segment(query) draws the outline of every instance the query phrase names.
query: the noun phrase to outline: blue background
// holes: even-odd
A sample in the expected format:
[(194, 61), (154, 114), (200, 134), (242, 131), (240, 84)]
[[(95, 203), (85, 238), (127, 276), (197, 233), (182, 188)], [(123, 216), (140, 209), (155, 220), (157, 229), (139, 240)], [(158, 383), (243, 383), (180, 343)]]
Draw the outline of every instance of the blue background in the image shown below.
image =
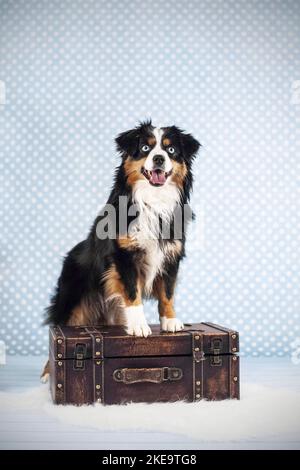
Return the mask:
[[(188, 256), (182, 267), (176, 302), (178, 315), (185, 321), (214, 321), (240, 330), (243, 354), (289, 355), (292, 341), (300, 335), (300, 268), (299, 135), (300, 107), (292, 92), (293, 83), (300, 78), (300, 2), (296, 0), (219, 0), (146, 0), (0, 1), (0, 78), (6, 86), (6, 103), (0, 106), (0, 217), (1, 249), (0, 337), (7, 342), (9, 353), (38, 354), (47, 352), (47, 330), (41, 327), (42, 314), (61, 268), (62, 257), (72, 246), (85, 237), (97, 212), (106, 201), (112, 182), (113, 169), (118, 162), (113, 139), (116, 134), (136, 125), (137, 121), (151, 116), (155, 125), (177, 124), (195, 135), (204, 145), (194, 166), (195, 179), (193, 206), (198, 218), (188, 242)], [(156, 305), (147, 302), (146, 311), (149, 321), (157, 322)]]

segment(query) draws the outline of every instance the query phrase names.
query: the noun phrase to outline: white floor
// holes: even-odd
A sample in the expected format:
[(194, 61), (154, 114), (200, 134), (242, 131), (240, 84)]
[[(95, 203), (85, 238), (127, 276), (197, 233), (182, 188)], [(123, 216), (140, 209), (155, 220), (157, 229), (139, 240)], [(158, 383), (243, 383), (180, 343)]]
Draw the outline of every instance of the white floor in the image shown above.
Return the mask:
[[(296, 441), (282, 442), (278, 440), (252, 440), (221, 443), (211, 443), (195, 441), (175, 434), (152, 432), (124, 432), (99, 431), (95, 429), (61, 424), (54, 418), (42, 413), (17, 413), (13, 410), (8, 410), (0, 415), (0, 449), (140, 449), (166, 449), (171, 450), (186, 449), (300, 449), (300, 438)], [(300, 392), (300, 366), (293, 365), (289, 358), (241, 358), (241, 382), (248, 382), (277, 387), (286, 387)], [(8, 357), (7, 366), (0, 366), (0, 391), (21, 391), (31, 387), (35, 387), (39, 382), (39, 375), (44, 359), (40, 357), (17, 357)]]

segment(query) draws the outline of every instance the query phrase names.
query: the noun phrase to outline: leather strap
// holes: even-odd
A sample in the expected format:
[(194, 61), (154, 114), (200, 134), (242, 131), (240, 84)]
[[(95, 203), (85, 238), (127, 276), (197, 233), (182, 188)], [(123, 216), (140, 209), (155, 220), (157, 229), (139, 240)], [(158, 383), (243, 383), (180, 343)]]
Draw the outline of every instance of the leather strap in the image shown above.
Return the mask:
[(240, 394), (239, 373), (239, 356), (232, 354), (233, 355), (229, 355), (229, 397), (233, 399), (238, 399), (240, 398)]
[(66, 338), (62, 329), (59, 325), (56, 325), (53, 329), (55, 341), (54, 346), (54, 357), (59, 360), (61, 359), (65, 359), (66, 357)]
[(88, 334), (90, 334), (92, 341), (92, 351), (93, 371), (93, 382), (94, 398), (94, 402), (99, 403), (104, 403), (104, 370), (103, 349), (104, 351), (103, 342), (103, 336), (96, 328), (92, 328), (86, 327), (85, 329)]
[(98, 359), (102, 359), (103, 357), (103, 335), (95, 328), (85, 327), (85, 331), (91, 336), (92, 342), (92, 357)]
[[(55, 402), (58, 404), (64, 404), (66, 401), (66, 361), (61, 359), (64, 359), (66, 355), (66, 338), (61, 327), (57, 325), (54, 330), (54, 333), (56, 337), (54, 348), (55, 352), (55, 356), (57, 360), (55, 362), (55, 367), (56, 371), (53, 385), (55, 388)], [(49, 379), (52, 380), (52, 377)]]
[(199, 401), (203, 396), (203, 362), (205, 358), (203, 350), (203, 334), (198, 331), (191, 331), (192, 339), (192, 359), (193, 381), (193, 401)]
[(183, 377), (183, 373), (182, 369), (173, 367), (162, 367), (160, 368), (128, 368), (116, 369), (113, 374), (114, 380), (118, 382), (122, 382), (126, 384), (131, 384), (144, 382), (159, 383), (170, 381), (178, 381)]

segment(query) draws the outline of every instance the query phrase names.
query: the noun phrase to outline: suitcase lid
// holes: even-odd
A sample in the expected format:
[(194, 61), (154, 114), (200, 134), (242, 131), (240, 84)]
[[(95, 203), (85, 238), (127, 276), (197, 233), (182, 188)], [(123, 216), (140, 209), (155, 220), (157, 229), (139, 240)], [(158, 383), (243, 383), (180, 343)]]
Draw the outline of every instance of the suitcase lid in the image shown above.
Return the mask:
[(227, 354), (233, 354), (239, 352), (239, 337), (238, 332), (212, 323), (202, 322), (203, 323), (186, 324), (182, 331), (174, 333), (160, 332), (160, 325), (150, 325), (153, 334), (146, 338), (127, 335), (123, 327), (117, 326), (50, 326), (50, 353), (56, 360), (67, 359), (80, 359), (111, 357), (164, 356), (179, 356), (196, 354), (200, 356), (204, 354), (214, 355)]

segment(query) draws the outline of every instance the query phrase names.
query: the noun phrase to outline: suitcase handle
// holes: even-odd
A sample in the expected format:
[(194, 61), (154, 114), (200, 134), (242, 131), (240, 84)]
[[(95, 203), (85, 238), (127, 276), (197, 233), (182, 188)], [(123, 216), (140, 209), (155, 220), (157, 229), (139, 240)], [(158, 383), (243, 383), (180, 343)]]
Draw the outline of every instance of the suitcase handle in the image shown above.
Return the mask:
[(164, 367), (160, 368), (127, 368), (117, 369), (113, 372), (113, 376), (114, 380), (118, 382), (122, 382), (126, 384), (130, 384), (146, 382), (157, 383), (161, 383), (167, 381), (176, 381), (181, 379), (183, 375), (182, 369), (178, 368), (170, 367)]

